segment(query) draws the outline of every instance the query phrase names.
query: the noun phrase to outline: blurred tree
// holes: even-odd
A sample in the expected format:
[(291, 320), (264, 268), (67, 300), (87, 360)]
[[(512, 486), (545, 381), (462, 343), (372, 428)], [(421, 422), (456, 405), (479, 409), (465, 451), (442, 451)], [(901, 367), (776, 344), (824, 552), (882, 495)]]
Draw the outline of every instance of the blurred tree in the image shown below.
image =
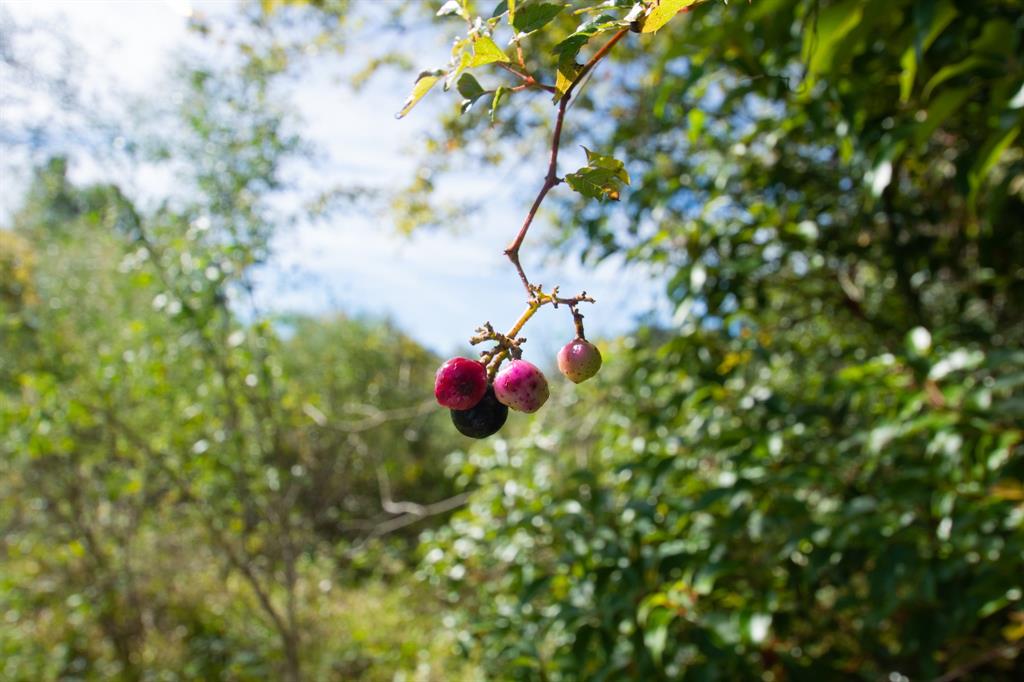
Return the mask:
[[(379, 644), (372, 659), (340, 625), (351, 621), (321, 618), (357, 577), (385, 580), (401, 570), (416, 523), (455, 508), (464, 500), (441, 473), (442, 458), (456, 443), (429, 399), (410, 387), (428, 384), (438, 360), (388, 323), (356, 320), (273, 319), (252, 304), (252, 271), (267, 259), (273, 234), (287, 222), (271, 205), (282, 187), (281, 166), (301, 149), (270, 89), (279, 65), (239, 61), (224, 70), (184, 69), (179, 116), (167, 116), (168, 133), (138, 141), (153, 158), (180, 173), (181, 187), (153, 211), (141, 211), (114, 185), (77, 186), (68, 179), (68, 161), (57, 157), (38, 169), (10, 229), (0, 230), (3, 321), (0, 354), (0, 488), (8, 504), (0, 512), (4, 538), (0, 547), (1, 676), (5, 679), (149, 679), (165, 673), (205, 679), (298, 679), (384, 675), (369, 669), (378, 658), (393, 669), (418, 666), (417, 651)], [(405, 623), (431, 617), (428, 602), (389, 622)], [(407, 623), (388, 635), (418, 642)]]

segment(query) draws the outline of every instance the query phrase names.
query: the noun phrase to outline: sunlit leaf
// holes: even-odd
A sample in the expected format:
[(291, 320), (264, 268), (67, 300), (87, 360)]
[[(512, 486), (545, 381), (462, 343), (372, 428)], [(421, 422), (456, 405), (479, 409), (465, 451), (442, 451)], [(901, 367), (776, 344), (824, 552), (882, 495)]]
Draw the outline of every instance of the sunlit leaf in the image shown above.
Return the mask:
[(444, 73), (443, 71), (428, 71), (420, 74), (409, 97), (404, 104), (401, 110), (396, 114), (396, 118), (403, 118), (415, 106), (438, 81)]
[(473, 48), (473, 55), (468, 64), (469, 67), (476, 67), (496, 62), (508, 62), (509, 58), (493, 40), (486, 36), (479, 36), (474, 39), (472, 44)]
[(657, 31), (671, 20), (676, 15), (691, 5), (698, 1), (696, 0), (659, 0), (658, 4), (652, 9), (643, 22), (642, 33), (649, 33)]
[(565, 180), (574, 190), (585, 196), (602, 200), (618, 200), (620, 195), (620, 188), (623, 183), (629, 184), (629, 177), (622, 162), (612, 157), (595, 153), (585, 148), (589, 165), (565, 176)]
[(862, 0), (844, 0), (833, 5), (829, 5), (819, 10), (814, 22), (810, 25), (805, 33), (803, 55), (807, 65), (808, 76), (813, 79), (817, 75), (827, 70), (832, 64), (833, 58), (844, 38), (860, 24), (865, 6)]

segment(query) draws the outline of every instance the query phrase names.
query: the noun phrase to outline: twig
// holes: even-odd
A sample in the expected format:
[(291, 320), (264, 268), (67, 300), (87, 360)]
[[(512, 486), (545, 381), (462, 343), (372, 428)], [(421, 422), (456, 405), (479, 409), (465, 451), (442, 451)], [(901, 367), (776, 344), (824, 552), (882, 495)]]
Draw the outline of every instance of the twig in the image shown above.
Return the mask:
[(932, 682), (952, 682), (965, 676), (980, 667), (1001, 658), (1011, 659), (1016, 657), (1016, 653), (1024, 646), (1024, 639), (1015, 643), (997, 647), (966, 663), (953, 669), (942, 675), (932, 680)]
[[(549, 161), (544, 181), (528, 212), (523, 224), (504, 252), (515, 268), (528, 296), (527, 308), (506, 334), (497, 333), (489, 323), (485, 323), (470, 341), (474, 345), (488, 341), (495, 341), (495, 347), (481, 353), (481, 361), (487, 368), (488, 377), (493, 380), (502, 362), (508, 357), (519, 357), (521, 344), (526, 340), (516, 336), (526, 323), (543, 305), (550, 304), (555, 307), (561, 304), (569, 307), (573, 317), (577, 338), (584, 338), (582, 322), (583, 318), (576, 307), (582, 302), (595, 302), (584, 292), (576, 297), (566, 298), (558, 296), (557, 286), (546, 294), (541, 286), (531, 284), (520, 262), (519, 252), (528, 231), (542, 203), (550, 190), (563, 181), (557, 175), (557, 163), (565, 115), (577, 86), (587, 78), (596, 65), (629, 30), (628, 26), (619, 30), (602, 46), (591, 57), (580, 69), (558, 100), (558, 106), (551, 140)], [(517, 54), (522, 71), (507, 62), (498, 65), (524, 81), (516, 90), (533, 86), (557, 93), (556, 88), (539, 83), (527, 72), (521, 51), (517, 44)]]
[(302, 404), (302, 410), (318, 427), (341, 433), (357, 433), (372, 429), (389, 422), (415, 418), (423, 416), (433, 411), (435, 403), (432, 399), (412, 406), (387, 410), (383, 410), (367, 405), (360, 405), (368, 417), (357, 421), (342, 421), (336, 418), (329, 418), (321, 410), (309, 403)]
[(581, 81), (594, 67), (630, 29), (624, 27), (614, 34), (591, 58), (580, 70), (560, 98), (552, 138), (549, 164), (544, 182), (530, 209), (520, 230), (504, 252), (516, 269), (520, 279), (527, 291), (528, 295), (532, 295), (531, 285), (520, 263), (519, 250), (542, 202), (551, 189), (562, 181), (557, 176), (557, 163), (564, 118), (574, 90)]
[(557, 91), (555, 87), (536, 80), (534, 76), (524, 71), (520, 71), (510, 64), (506, 62), (496, 62), (497, 65), (518, 78), (523, 81), (522, 85), (512, 88), (513, 92), (529, 88), (538, 88), (553, 93)]
[[(569, 298), (559, 297), (557, 286), (549, 293), (544, 293), (540, 286), (528, 285), (531, 295), (526, 309), (510, 330), (503, 336), (507, 338), (514, 338), (530, 318), (544, 305), (551, 304), (554, 308), (561, 304), (569, 306), (571, 311), (575, 311), (575, 307), (582, 302), (596, 302), (593, 298), (583, 292), (577, 296)], [(488, 376), (493, 379), (503, 360), (509, 356), (509, 349), (504, 348), (500, 346), (482, 355), (482, 362), (488, 366)], [(582, 324), (582, 315), (579, 315), (579, 324)], [(574, 321), (579, 313), (574, 312)], [(577, 334), (581, 333), (578, 327)]]

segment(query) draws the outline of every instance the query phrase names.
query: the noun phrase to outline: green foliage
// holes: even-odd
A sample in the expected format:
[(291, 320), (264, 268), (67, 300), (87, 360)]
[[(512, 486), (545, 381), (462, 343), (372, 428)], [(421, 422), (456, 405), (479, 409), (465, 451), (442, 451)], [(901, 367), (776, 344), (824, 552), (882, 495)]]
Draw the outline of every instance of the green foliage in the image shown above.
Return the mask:
[[(115, 185), (74, 186), (68, 179), (68, 162), (60, 157), (38, 169), (21, 207), (0, 240), (0, 493), (7, 502), (0, 511), (0, 614), (0, 677), (7, 679), (318, 679), (329, 677), (380, 679), (422, 668), (427, 678), (446, 678), (443, 639), (425, 656), (405, 631), (429, 632), (434, 603), (424, 598), (400, 619), (380, 612), (409, 590), (401, 577), (422, 512), (402, 500), (436, 501), (455, 492), (441, 470), (442, 456), (457, 443), (445, 420), (413, 386), (429, 384), (438, 359), (389, 324), (369, 320), (272, 318), (252, 303), (252, 270), (267, 259), (273, 234), (287, 220), (274, 207), (283, 165), (303, 150), (284, 109), (269, 93), (277, 67), (255, 58), (224, 69), (182, 69), (180, 111), (167, 113), (175, 134), (136, 141), (158, 162), (177, 170), (181, 190), (151, 211), (139, 211)], [(341, 611), (366, 576), (395, 588), (394, 597), (367, 590), (361, 597), (371, 610), (361, 627), (393, 628), (377, 639), (355, 636), (353, 621), (319, 615)]]
[[(453, 167), (479, 153), (489, 164), (543, 121), (601, 44), (629, 27), (594, 78), (575, 87), (562, 141), (586, 144), (587, 163), (555, 190), (563, 248), (592, 264), (612, 257), (650, 269), (665, 281), (668, 314), (603, 347), (603, 372), (571, 392), (558, 389), (527, 432), (448, 458), (459, 443), (428, 395), (436, 359), (390, 325), (351, 319), (271, 318), (248, 306), (253, 268), (264, 262), (283, 217), (271, 210), (285, 161), (303, 149), (271, 87), (303, 44), (241, 45), (237, 71), (187, 71), (178, 134), (151, 147), (183, 168), (184, 192), (151, 211), (141, 211), (115, 186), (75, 187), (60, 158), (40, 169), (11, 230), (0, 231), (0, 494), (0, 615), (0, 677), (12, 679), (390, 679), (415, 673), (426, 679), (621, 680), (1018, 679), (1024, 672), (1024, 354), (1024, 288), (1021, 13), (1010, 0), (759, 0), (744, 2), (451, 1), (440, 6), (441, 30), (464, 22), (447, 66), (420, 76), (401, 116), (439, 83), (461, 96), (431, 142), (424, 164)], [(314, 15), (318, 46), (348, 12), (346, 2), (271, 2), (253, 12), (268, 35)], [(441, 500), (459, 489), (473, 489), (463, 512), (427, 525), (418, 585), (403, 575), (420, 518), (400, 499)], [(433, 174), (426, 169), (396, 204), (414, 222), (429, 222)], [(473, 665), (453, 666), (445, 659), (453, 640)], [(394, 3), (413, 23), (421, 20), (419, 4)], [(440, 619), (430, 586), (451, 606)]]
[(629, 184), (629, 177), (623, 162), (611, 157), (595, 153), (584, 147), (588, 162), (587, 166), (565, 176), (565, 180), (573, 190), (588, 198), (619, 200), (621, 183)]
[[(429, 383), (438, 360), (389, 325), (355, 320), (261, 319), (244, 325), (225, 303), (253, 257), (235, 231), (230, 241), (207, 237), (219, 220), (190, 221), (165, 209), (156, 216), (140, 216), (114, 186), (75, 187), (66, 180), (66, 164), (58, 160), (41, 170), (5, 241), (18, 246), (4, 267), (13, 271), (12, 296), (4, 298), (0, 417), (0, 490), (9, 502), (0, 518), (6, 529), (0, 607), (11, 625), (0, 638), (4, 679), (52, 679), (72, 675), (87, 679), (136, 679), (165, 670), (208, 679), (261, 679), (353, 669), (366, 678), (423, 664), (409, 644), (398, 650), (366, 650), (344, 629), (354, 624), (314, 616), (322, 610), (343, 608), (330, 597), (331, 584), (352, 583), (366, 573), (389, 581), (406, 562), (405, 540), (373, 541), (378, 525), (395, 517), (382, 508), (382, 478), (389, 497), (433, 500), (452, 494), (439, 460), (455, 443), (444, 419), (412, 387)], [(346, 646), (324, 646), (335, 634)]]
[[(666, 281), (672, 322), (644, 328), (605, 352), (606, 367), (574, 400), (566, 396), (530, 434), (456, 461), (455, 474), (481, 487), (467, 509), (431, 537), (423, 573), (446, 591), (460, 619), (460, 641), (500, 679), (880, 679), (894, 672), (924, 680), (950, 672), (973, 679), (1011, 679), (1021, 674), (1024, 519), (1021, 455), (1024, 391), (1024, 279), (1021, 274), (1024, 157), (1020, 145), (1023, 24), (1009, 2), (765, 2), (697, 5), (653, 35), (623, 40), (603, 67), (607, 82), (578, 95), (564, 134), (625, 161), (634, 182), (619, 204), (594, 203), (597, 187), (564, 200), (560, 214), (565, 246), (591, 262), (615, 256), (655, 269)], [(532, 35), (539, 74), (565, 69), (559, 82), (574, 78), (576, 53), (600, 17), (575, 28), (563, 15)], [(468, 149), (460, 141), (508, 136), (535, 122), (508, 107), (502, 129), (478, 118), (446, 119), (447, 149)]]

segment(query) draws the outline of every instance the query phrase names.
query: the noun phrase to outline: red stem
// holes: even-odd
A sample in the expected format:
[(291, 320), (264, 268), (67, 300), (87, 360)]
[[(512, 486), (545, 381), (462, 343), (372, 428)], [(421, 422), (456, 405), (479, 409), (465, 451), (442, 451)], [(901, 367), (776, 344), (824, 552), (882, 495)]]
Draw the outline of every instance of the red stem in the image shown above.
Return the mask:
[(529, 281), (521, 265), (519, 258), (519, 250), (541, 204), (549, 191), (562, 181), (557, 177), (557, 162), (564, 119), (571, 97), (576, 86), (630, 29), (624, 27), (614, 34), (590, 59), (581, 69), (558, 101), (558, 107), (552, 139), (550, 157), (547, 173), (544, 182), (529, 211), (522, 226), (514, 239), (506, 248), (504, 252), (514, 266), (529, 296), (533, 295)]

